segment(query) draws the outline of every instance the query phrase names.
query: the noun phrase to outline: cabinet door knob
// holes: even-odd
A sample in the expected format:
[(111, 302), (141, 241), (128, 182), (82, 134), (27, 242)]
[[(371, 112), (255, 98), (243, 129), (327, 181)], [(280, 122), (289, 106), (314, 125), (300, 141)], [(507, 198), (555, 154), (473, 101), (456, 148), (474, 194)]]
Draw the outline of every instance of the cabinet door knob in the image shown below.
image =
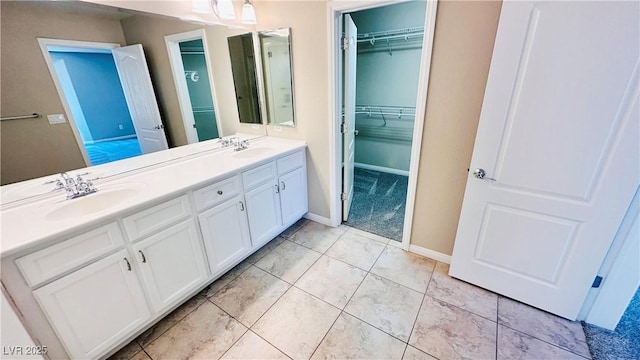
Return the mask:
[(223, 191), (222, 190), (218, 190), (217, 193), (218, 195), (222, 195), (223, 193)]
[(284, 181), (281, 181), (281, 189), (284, 191), (286, 189), (286, 185)]
[(275, 185), (276, 193), (277, 193), (281, 192), (278, 190), (280, 190), (278, 185), (277, 184)]
[(139, 250), (140, 256), (141, 254), (142, 262), (145, 263), (146, 263), (146, 258), (144, 254), (141, 250)]
[(239, 202), (239, 203), (241, 207), (241, 211), (244, 211), (245, 209), (244, 205), (242, 201)]
[(125, 256), (124, 261), (125, 261), (127, 265), (127, 269), (128, 271), (132, 271), (131, 265), (130, 264), (127, 258)]

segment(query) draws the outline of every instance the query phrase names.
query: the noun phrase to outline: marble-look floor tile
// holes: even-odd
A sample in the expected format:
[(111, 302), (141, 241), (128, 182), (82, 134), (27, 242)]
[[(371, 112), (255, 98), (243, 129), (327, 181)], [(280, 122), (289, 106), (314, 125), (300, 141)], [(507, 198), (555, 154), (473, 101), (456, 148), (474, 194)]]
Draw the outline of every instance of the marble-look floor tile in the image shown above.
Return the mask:
[(143, 351), (141, 351), (137, 353), (136, 352), (135, 356), (130, 359), (131, 360), (152, 360), (151, 357), (149, 357), (147, 353)]
[(212, 296), (229, 283), (240, 275), (250, 267), (251, 267), (251, 263), (245, 260), (237, 265), (219, 278), (213, 282), (213, 283), (200, 292), (203, 296), (210, 297)]
[(365, 237), (385, 244), (390, 243), (391, 239), (375, 234), (370, 232), (364, 231), (354, 227), (348, 227), (348, 231), (349, 233)]
[(497, 343), (498, 348), (497, 355), (498, 360), (507, 359), (567, 359), (584, 360), (584, 358), (573, 353), (550, 344), (520, 332), (513, 330), (502, 325), (498, 325), (498, 339)]
[(451, 277), (448, 275), (449, 265), (438, 262), (427, 290), (427, 294), (435, 298), (464, 309), (486, 318), (492, 321), (496, 321), (497, 317), (497, 294)]
[(348, 314), (342, 313), (338, 318), (322, 342), (313, 355), (312, 359), (401, 359), (406, 345), (405, 343), (366, 323)]
[(367, 273), (360, 269), (324, 255), (294, 284), (299, 288), (341, 309), (343, 309), (359, 285), (365, 277)]
[(467, 311), (433, 298), (427, 295), (424, 300), (410, 339), (409, 344), (429, 354), (441, 359), (494, 359), (496, 354), (496, 323)]
[(437, 359), (421, 351), (410, 345), (407, 345), (406, 349), (403, 356), (403, 360), (437, 360)]
[(160, 336), (200, 306), (204, 302), (206, 301), (206, 298), (200, 294), (198, 294), (180, 306), (153, 326), (141, 334), (136, 340), (143, 348)]
[(289, 284), (266, 272), (254, 266), (252, 266), (237, 278), (231, 282), (209, 299), (215, 304), (248, 327), (252, 325), (284, 294), (289, 287)]
[(276, 303), (251, 329), (293, 359), (309, 358), (320, 343), (340, 313), (340, 310), (292, 286)]
[(424, 293), (427, 289), (436, 261), (414, 254), (405, 251), (399, 248), (387, 246), (378, 259), (371, 270), (371, 272), (417, 291)]
[(236, 359), (240, 360), (251, 359), (290, 359), (285, 354), (251, 331), (247, 331), (223, 356), (221, 359)]
[(498, 319), (499, 323), (506, 326), (565, 349), (584, 357), (589, 357), (590, 355), (583, 328), (580, 322), (574, 321), (570, 321), (511, 299), (500, 296), (498, 303)]
[(391, 281), (369, 273), (345, 308), (346, 312), (380, 329), (393, 336), (406, 342), (411, 334), (411, 330), (419, 310), (423, 294), (410, 289)]
[(322, 253), (326, 252), (348, 229), (346, 226), (330, 227), (313, 221), (309, 221), (291, 237), (289, 239), (298, 244)]
[(281, 244), (287, 240), (282, 237), (278, 236), (263, 246), (258, 250), (248, 257), (245, 261), (250, 263), (254, 264), (268, 254), (274, 249)]
[(279, 236), (283, 238), (288, 239), (295, 235), (295, 233), (301, 229), (309, 220), (302, 218), (288, 228), (279, 235)]
[(130, 360), (136, 355), (143, 350), (141, 346), (134, 340), (122, 348), (109, 358), (109, 360)]
[(321, 256), (321, 254), (302, 246), (289, 241), (284, 241), (264, 257), (255, 263), (256, 266), (292, 284), (306, 271), (310, 268), (313, 263)]
[(348, 231), (326, 251), (326, 255), (360, 268), (364, 270), (369, 271), (386, 246), (384, 243)]
[(209, 301), (205, 302), (161, 336), (143, 349), (154, 359), (207, 359), (220, 358), (248, 329)]

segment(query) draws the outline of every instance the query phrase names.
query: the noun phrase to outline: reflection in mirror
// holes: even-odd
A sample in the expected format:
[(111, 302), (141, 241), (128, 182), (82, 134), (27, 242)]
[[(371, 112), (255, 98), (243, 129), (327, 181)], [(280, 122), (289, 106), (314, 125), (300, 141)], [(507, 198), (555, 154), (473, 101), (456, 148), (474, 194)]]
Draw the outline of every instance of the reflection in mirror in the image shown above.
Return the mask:
[(260, 45), (261, 51), (268, 124), (279, 126), (294, 126), (293, 84), (292, 79), (291, 42), (290, 28), (276, 30), (259, 32)]
[[(2, 185), (10, 184), (94, 165), (79, 149), (86, 142), (80, 138), (75, 115), (59, 96), (60, 84), (55, 84), (37, 39), (41, 38), (111, 44), (122, 48), (141, 43), (160, 114), (160, 122), (156, 123), (164, 132), (170, 149), (101, 165), (87, 170), (109, 176), (133, 169), (141, 162), (148, 164), (162, 162), (173, 156), (183, 156), (209, 148), (206, 142), (182, 147), (189, 144), (169, 60), (165, 36), (197, 30), (205, 31), (206, 35), (204, 46), (210, 56), (208, 65), (209, 77), (198, 69), (198, 85), (208, 77), (219, 105), (208, 119), (215, 119), (218, 133), (227, 136), (238, 132), (264, 136), (264, 127), (256, 124), (244, 125), (239, 123), (238, 109), (233, 105), (233, 80), (228, 52), (227, 37), (244, 33), (245, 29), (231, 29), (224, 26), (207, 26), (183, 21), (173, 18), (76, 1), (0, 1), (0, 13), (2, 66), (0, 75), (1, 97), (0, 116), (5, 117), (36, 113), (43, 114), (39, 118), (5, 121), (0, 121), (0, 160)], [(87, 144), (99, 144), (99, 140), (131, 136), (135, 128), (135, 120), (120, 114), (127, 109), (127, 104), (112, 105), (96, 85), (101, 77), (94, 75), (84, 84), (88, 89), (88, 99), (95, 102), (82, 111), (84, 116), (99, 113), (101, 119), (110, 123), (89, 124), (82, 130), (93, 137)], [(64, 62), (67, 72), (71, 63), (82, 63), (80, 56), (54, 47), (52, 51), (59, 69)], [(90, 57), (105, 59), (110, 57), (109, 51), (95, 51)], [(38, 185), (26, 192), (49, 192), (51, 187)], [(202, 139), (216, 136), (212, 128)], [(211, 108), (211, 104), (198, 103), (193, 105)], [(76, 74), (68, 73), (71, 82)]]
[(241, 123), (262, 124), (260, 112), (256, 74), (256, 63), (255, 59), (253, 37), (251, 33), (234, 36), (228, 38), (228, 43), (231, 61), (238, 110)]

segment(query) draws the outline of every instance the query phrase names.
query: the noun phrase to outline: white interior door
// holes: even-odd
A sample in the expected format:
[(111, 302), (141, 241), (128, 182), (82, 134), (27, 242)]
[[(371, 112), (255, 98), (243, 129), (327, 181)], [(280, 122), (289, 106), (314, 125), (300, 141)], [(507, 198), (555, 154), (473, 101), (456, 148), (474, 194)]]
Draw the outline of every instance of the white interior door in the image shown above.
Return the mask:
[(353, 199), (355, 151), (355, 112), (356, 90), (357, 39), (357, 29), (355, 24), (349, 15), (345, 13), (344, 18), (345, 39), (347, 39), (348, 43), (344, 51), (344, 109), (343, 142), (343, 195), (342, 199), (343, 205), (343, 215), (342, 220), (347, 221), (351, 204)]
[(140, 145), (142, 153), (148, 153), (167, 149), (168, 145), (162, 123), (145, 56), (141, 44), (112, 49), (112, 52), (120, 79), (122, 83), (124, 93)]
[[(581, 2), (505, 1), (503, 6), (451, 264), (450, 275), (567, 318), (575, 319), (640, 181), (638, 78), (640, 8), (638, 2)], [(474, 178), (473, 171), (479, 168), (487, 170), (485, 179)]]

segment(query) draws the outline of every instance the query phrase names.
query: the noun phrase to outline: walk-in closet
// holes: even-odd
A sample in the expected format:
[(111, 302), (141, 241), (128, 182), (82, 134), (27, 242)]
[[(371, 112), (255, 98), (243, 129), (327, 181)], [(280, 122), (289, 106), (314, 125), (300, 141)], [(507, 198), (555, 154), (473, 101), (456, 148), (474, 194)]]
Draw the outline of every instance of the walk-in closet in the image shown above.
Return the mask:
[(346, 225), (399, 241), (402, 237), (415, 116), (424, 31), (425, 1), (415, 1), (359, 11), (350, 14), (357, 28), (357, 64), (356, 68), (355, 153), (354, 194)]

